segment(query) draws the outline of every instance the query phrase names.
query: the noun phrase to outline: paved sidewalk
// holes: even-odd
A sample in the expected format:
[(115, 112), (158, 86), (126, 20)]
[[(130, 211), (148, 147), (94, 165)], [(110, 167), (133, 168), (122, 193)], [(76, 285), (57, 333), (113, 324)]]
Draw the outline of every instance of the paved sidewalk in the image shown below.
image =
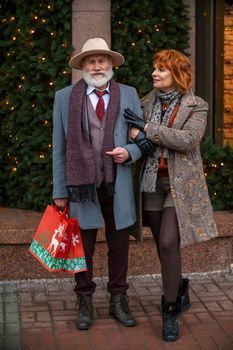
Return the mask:
[(160, 308), (161, 280), (158, 275), (134, 276), (129, 278), (130, 288), (128, 294), (132, 311), (138, 322), (138, 327), (126, 328), (115, 322), (108, 314), (108, 304), (109, 296), (106, 290), (106, 278), (97, 278), (97, 288), (94, 298), (95, 315), (93, 325), (89, 331), (77, 331), (75, 325), (76, 314), (75, 309), (75, 296), (73, 292), (73, 279), (13, 281), (0, 281), (0, 350), (69, 350), (73, 349), (80, 350), (160, 350), (164, 349), (185, 350), (213, 350), (217, 349), (228, 350), (233, 350), (233, 274), (229, 272), (220, 272), (208, 274), (190, 275), (190, 289), (192, 308), (180, 317), (180, 339), (174, 343), (164, 342), (161, 338), (161, 323)]

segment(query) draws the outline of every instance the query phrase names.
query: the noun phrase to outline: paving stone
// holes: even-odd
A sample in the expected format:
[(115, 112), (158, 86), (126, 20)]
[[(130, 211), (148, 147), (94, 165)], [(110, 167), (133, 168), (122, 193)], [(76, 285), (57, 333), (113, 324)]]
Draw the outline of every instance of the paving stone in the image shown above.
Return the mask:
[(5, 349), (8, 350), (21, 350), (21, 340), (19, 335), (8, 335), (10, 336), (6, 336), (5, 343)]
[(47, 280), (39, 281), (35, 280), (19, 282), (15, 291), (9, 299), (7, 294), (2, 293), (2, 311), (0, 315), (0, 331), (3, 335), (0, 339), (0, 350), (71, 350), (75, 349), (86, 350), (186, 350), (233, 350), (233, 311), (231, 295), (233, 288), (233, 281), (225, 276), (219, 280), (210, 275), (190, 276), (190, 293), (192, 308), (179, 317), (180, 337), (177, 342), (170, 344), (163, 341), (161, 336), (162, 332), (162, 326), (160, 300), (161, 294), (161, 275), (131, 276), (129, 280), (129, 300), (132, 313), (137, 319), (137, 327), (127, 328), (122, 326), (109, 316), (108, 312), (109, 302), (109, 295), (106, 290), (107, 278), (98, 278), (96, 292), (93, 297), (94, 311), (93, 325), (90, 330), (84, 332), (76, 330), (76, 312), (75, 305), (76, 297), (73, 291), (73, 279), (53, 280)]

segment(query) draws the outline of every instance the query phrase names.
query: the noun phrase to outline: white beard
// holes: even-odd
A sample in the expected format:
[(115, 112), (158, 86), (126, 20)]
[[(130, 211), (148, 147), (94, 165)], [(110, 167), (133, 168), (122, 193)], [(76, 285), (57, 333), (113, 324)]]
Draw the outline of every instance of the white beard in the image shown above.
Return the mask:
[(105, 72), (104, 72), (102, 76), (94, 77), (89, 73), (84, 70), (83, 71), (83, 78), (86, 83), (91, 85), (97, 88), (98, 88), (107, 84), (110, 79), (112, 78), (113, 74), (113, 70), (111, 69)]

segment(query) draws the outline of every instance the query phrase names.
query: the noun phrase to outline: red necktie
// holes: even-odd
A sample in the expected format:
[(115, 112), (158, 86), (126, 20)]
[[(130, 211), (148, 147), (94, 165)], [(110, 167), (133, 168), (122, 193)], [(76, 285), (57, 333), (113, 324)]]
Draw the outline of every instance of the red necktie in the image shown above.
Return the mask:
[(105, 91), (94, 90), (96, 91), (94, 91), (95, 93), (99, 98), (98, 102), (96, 106), (96, 111), (97, 117), (98, 117), (101, 122), (102, 120), (105, 112), (104, 109), (104, 102), (103, 95), (107, 93), (106, 89)]

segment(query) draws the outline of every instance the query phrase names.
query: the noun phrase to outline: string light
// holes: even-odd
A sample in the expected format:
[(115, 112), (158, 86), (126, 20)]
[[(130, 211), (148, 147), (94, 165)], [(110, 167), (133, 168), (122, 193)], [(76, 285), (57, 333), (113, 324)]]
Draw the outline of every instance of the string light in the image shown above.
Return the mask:
[(17, 168), (16, 167), (12, 167), (11, 170), (12, 174), (13, 173), (17, 172)]

